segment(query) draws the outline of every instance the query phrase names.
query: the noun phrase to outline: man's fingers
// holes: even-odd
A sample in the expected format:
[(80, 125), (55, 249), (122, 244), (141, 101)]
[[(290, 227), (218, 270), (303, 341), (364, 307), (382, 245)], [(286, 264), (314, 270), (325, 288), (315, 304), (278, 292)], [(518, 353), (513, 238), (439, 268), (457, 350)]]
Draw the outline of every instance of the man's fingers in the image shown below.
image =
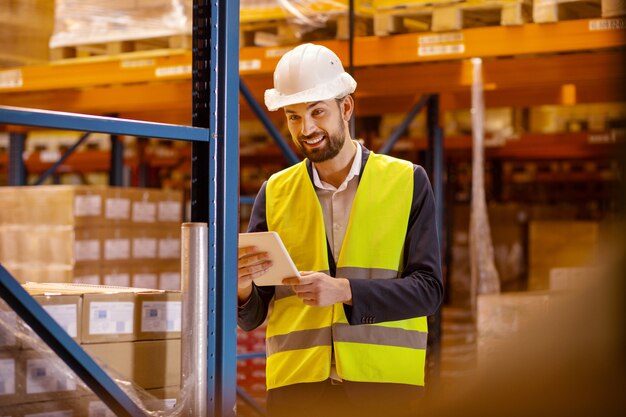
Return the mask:
[(250, 266), (246, 267), (240, 268), (240, 277), (243, 279), (247, 279), (251, 280), (261, 276), (271, 267), (272, 263), (271, 261), (264, 261), (264, 262)]
[(238, 250), (238, 257), (241, 258), (257, 251), (257, 248), (254, 246), (246, 246), (242, 247), (239, 247)]

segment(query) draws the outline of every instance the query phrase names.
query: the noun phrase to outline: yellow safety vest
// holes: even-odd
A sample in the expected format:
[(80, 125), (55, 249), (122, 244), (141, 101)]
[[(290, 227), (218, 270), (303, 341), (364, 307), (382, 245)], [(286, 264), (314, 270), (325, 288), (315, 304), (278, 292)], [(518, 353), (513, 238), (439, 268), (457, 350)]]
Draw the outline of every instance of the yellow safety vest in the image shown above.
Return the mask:
[[(372, 324), (349, 325), (341, 302), (329, 307), (306, 306), (292, 291), (290, 286), (277, 286), (266, 333), (267, 356), (266, 371), (268, 389), (299, 383), (324, 381), (330, 377), (332, 348), (334, 348), (337, 371), (341, 378), (350, 381), (395, 383), (424, 385), (424, 371), (427, 335), (427, 317)], [(354, 279), (398, 279), (402, 268), (403, 251), (413, 194), (413, 167), (411, 163), (371, 152), (365, 167), (355, 197), (337, 267), (336, 276)], [(278, 232), (299, 270), (329, 272), (326, 234), (321, 206), (307, 171), (305, 161), (271, 176), (266, 187), (266, 214), (268, 229)]]

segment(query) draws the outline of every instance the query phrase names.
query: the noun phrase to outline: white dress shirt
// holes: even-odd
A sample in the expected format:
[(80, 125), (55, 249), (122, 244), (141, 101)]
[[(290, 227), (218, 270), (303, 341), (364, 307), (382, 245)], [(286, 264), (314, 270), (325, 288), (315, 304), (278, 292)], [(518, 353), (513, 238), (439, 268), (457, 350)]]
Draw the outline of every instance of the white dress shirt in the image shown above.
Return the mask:
[[(339, 257), (344, 239), (352, 206), (358, 186), (358, 177), (360, 173), (362, 163), (362, 148), (359, 142), (354, 141), (357, 147), (354, 159), (350, 170), (344, 181), (337, 188), (321, 180), (313, 162), (312, 167), (313, 181), (315, 190), (321, 205), (326, 233), (335, 262), (336, 263)], [(330, 377), (332, 381), (336, 381), (340, 383), (342, 380), (337, 373), (333, 349), (331, 360), (331, 372)]]
[(357, 147), (356, 153), (350, 170), (342, 184), (337, 188), (321, 180), (313, 162), (312, 167), (313, 182), (315, 187), (315, 191), (321, 204), (326, 232), (335, 262), (337, 262), (343, 243), (354, 198), (357, 190), (358, 182), (358, 177), (361, 169), (362, 155), (362, 148), (359, 142), (353, 141)]

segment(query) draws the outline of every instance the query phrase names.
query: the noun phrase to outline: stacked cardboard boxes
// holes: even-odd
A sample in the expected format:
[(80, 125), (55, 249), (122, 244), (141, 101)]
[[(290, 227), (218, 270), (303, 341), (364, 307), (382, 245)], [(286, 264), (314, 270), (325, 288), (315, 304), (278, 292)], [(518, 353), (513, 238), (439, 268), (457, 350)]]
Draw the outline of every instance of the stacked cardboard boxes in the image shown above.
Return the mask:
[[(65, 331), (104, 367), (113, 378), (131, 382), (145, 390), (167, 391), (170, 396), (180, 385), (181, 292), (149, 291), (138, 289), (66, 284), (30, 284), (24, 286)], [(46, 349), (41, 340), (20, 320), (13, 317), (0, 323), (0, 334), (5, 344), (0, 350), (0, 405), (12, 408), (23, 415), (35, 412), (40, 409), (49, 412), (71, 410), (74, 416), (101, 416), (106, 408), (60, 360)], [(6, 336), (12, 331), (5, 324), (16, 322), (13, 335), (18, 335), (9, 341)]]
[(36, 187), (0, 187), (0, 261), (19, 281), (79, 283), (125, 286), (171, 290), (180, 290), (180, 225), (182, 218), (182, 192), (149, 189), (97, 187), (91, 186), (40, 186)]
[[(54, 2), (46, 0), (3, 0), (0, 4), (0, 67), (15, 67), (26, 65), (40, 64), (46, 62), (49, 56), (48, 41), (53, 31), (54, 15)], [(1, 84), (7, 83), (21, 85), (22, 81), (21, 71), (15, 70), (14, 72), (0, 73)]]

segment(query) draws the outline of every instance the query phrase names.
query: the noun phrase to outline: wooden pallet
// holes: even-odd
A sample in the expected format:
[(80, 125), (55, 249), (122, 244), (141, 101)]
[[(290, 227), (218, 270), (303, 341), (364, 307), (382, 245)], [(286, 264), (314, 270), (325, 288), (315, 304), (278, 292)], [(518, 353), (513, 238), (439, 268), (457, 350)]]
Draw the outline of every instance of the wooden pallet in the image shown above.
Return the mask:
[(594, 18), (598, 18), (602, 16), (602, 0), (534, 0), (533, 5), (533, 21), (537, 23), (549, 23), (567, 20)]
[(531, 6), (529, 0), (462, 0), (458, 1), (427, 3), (377, 11), (374, 17), (374, 34), (378, 36), (419, 31), (429, 31), (436, 32), (461, 30), (467, 28), (502, 25), (507, 26), (523, 24), (530, 20)]
[[(256, 46), (267, 47), (291, 45), (303, 42), (312, 42), (321, 40), (336, 39), (344, 40), (349, 38), (349, 22), (347, 13), (335, 13), (327, 16), (326, 22), (317, 27), (299, 25), (288, 19), (282, 19), (262, 20), (253, 22), (241, 23), (240, 28), (240, 46)], [(370, 16), (358, 13), (355, 17), (355, 23), (354, 36), (367, 36), (372, 34), (373, 23)]]
[(192, 36), (182, 34), (169, 36), (140, 39), (124, 40), (101, 43), (88, 44), (55, 48), (50, 49), (50, 60), (60, 60), (74, 58), (79, 58), (96, 56), (113, 55), (134, 52), (167, 49), (191, 49), (192, 43)]

